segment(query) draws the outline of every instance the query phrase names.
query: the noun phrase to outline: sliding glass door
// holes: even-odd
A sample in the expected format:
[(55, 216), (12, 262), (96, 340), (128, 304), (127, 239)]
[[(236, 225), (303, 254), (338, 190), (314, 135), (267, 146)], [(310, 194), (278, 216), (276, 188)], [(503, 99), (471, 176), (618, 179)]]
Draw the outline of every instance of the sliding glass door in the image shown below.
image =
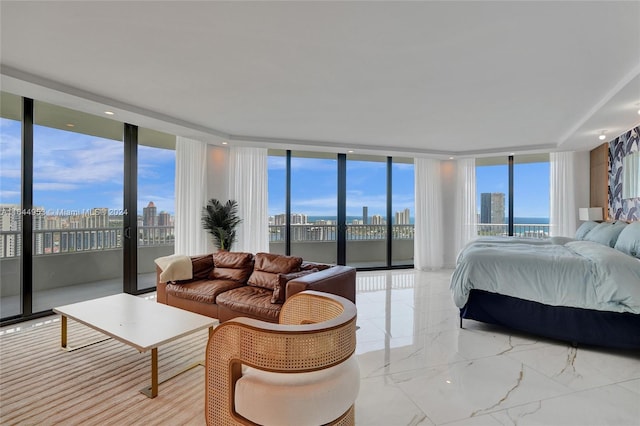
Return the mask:
[(122, 230), (122, 217), (125, 212), (123, 204), (123, 176), (124, 152), (122, 138), (122, 124), (116, 121), (36, 101), (34, 105), (33, 149), (33, 210), (27, 220), (32, 220), (33, 288), (33, 312), (45, 311), (59, 305), (122, 292), (123, 271)]
[(393, 219), (392, 246), (392, 265), (397, 266), (414, 265), (414, 241), (415, 185), (414, 164), (413, 159), (405, 158), (394, 158), (392, 164), (392, 211), (394, 215)]
[(138, 128), (137, 170), (137, 243), (137, 291), (154, 289), (156, 277), (154, 259), (174, 253), (175, 172), (175, 136), (145, 128)]
[(337, 263), (337, 196), (338, 192), (337, 177), (337, 160), (335, 154), (330, 154), (299, 152), (291, 152), (291, 212), (290, 216), (291, 230), (290, 238), (291, 246), (291, 255), (299, 256), (306, 260), (329, 263)]
[(22, 238), (23, 218), (21, 200), (21, 188), (22, 184), (21, 169), (22, 160), (21, 139), (22, 101), (20, 97), (1, 91), (0, 96), (0, 209), (1, 216), (0, 245), (0, 311), (3, 317), (19, 316), (22, 312), (21, 284), (22, 280), (21, 266), (22, 262)]
[(0, 321), (8, 323), (48, 314), (53, 307), (121, 292), (138, 293), (153, 290), (155, 285), (155, 258), (174, 253), (173, 231), (175, 156), (175, 136), (89, 114), (2, 92), (0, 96), (2, 116), (0, 120), (1, 211), (0, 258)]
[(347, 154), (346, 189), (347, 233), (346, 238), (346, 264), (360, 268), (385, 267), (387, 263), (387, 243), (389, 218), (387, 214), (387, 157), (366, 156)]
[(300, 256), (311, 261), (346, 264), (362, 269), (372, 269), (413, 266), (414, 218), (414, 168), (412, 159), (350, 154), (313, 153), (270, 150), (268, 162), (270, 252)]

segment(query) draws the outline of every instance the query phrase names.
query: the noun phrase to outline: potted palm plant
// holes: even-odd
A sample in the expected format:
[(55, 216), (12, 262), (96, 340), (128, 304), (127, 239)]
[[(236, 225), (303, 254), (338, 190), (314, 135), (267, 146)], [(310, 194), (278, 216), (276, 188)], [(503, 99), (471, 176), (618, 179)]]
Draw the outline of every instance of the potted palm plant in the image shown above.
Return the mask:
[(218, 199), (210, 199), (205, 207), (203, 207), (202, 216), (202, 225), (205, 230), (212, 235), (214, 245), (220, 250), (230, 251), (233, 244), (236, 238), (236, 227), (241, 221), (238, 215), (236, 200), (228, 200), (224, 205)]

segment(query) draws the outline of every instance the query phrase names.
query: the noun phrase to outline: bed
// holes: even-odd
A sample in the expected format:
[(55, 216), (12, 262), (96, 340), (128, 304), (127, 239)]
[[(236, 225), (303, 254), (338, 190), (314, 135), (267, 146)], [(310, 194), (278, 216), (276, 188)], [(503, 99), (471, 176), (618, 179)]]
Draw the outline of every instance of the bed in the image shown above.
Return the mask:
[(579, 228), (575, 238), (554, 238), (543, 240), (531, 240), (505, 237), (483, 238), (471, 242), (460, 253), (450, 282), (455, 304), (460, 309), (461, 327), (463, 318), (499, 325), (545, 337), (579, 344), (640, 350), (640, 223), (608, 222), (603, 223), (587, 222)]

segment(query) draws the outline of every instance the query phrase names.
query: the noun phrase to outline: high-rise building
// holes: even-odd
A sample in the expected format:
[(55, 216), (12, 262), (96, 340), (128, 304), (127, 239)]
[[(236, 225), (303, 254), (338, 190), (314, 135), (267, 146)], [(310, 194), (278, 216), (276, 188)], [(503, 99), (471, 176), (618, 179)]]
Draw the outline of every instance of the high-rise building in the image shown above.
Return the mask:
[(157, 209), (152, 201), (150, 201), (147, 207), (143, 208), (143, 226), (148, 226), (150, 227), (157, 226)]
[(481, 193), (481, 200), (480, 223), (501, 224), (505, 223), (505, 193)]
[[(292, 213), (291, 216), (291, 224), (308, 224), (308, 218), (306, 214)], [(273, 221), (273, 225), (286, 225), (286, 214), (279, 214), (274, 216)]]
[(363, 206), (362, 220), (362, 224), (366, 225), (369, 224), (368, 217), (368, 208), (367, 206)]
[(108, 214), (109, 210), (108, 208), (92, 208), (87, 218), (87, 222), (85, 227), (90, 228), (105, 228), (109, 227), (109, 218)]
[(374, 225), (384, 225), (385, 223), (385, 222), (384, 218), (380, 215), (372, 215), (371, 220), (371, 224)]
[(291, 224), (306, 224), (308, 223), (307, 219), (307, 215), (305, 214), (292, 213), (291, 218)]
[(158, 226), (170, 226), (171, 224), (171, 216), (168, 212), (162, 211), (158, 214)]
[(410, 224), (410, 211), (407, 207), (402, 211), (397, 211), (395, 214), (395, 224), (400, 225), (405, 225)]

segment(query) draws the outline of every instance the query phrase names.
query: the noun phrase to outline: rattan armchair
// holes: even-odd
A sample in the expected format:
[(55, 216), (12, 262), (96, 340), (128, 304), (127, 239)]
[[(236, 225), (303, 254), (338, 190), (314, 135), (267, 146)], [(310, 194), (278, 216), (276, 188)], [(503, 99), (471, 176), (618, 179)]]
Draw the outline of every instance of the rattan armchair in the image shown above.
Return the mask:
[(289, 298), (282, 307), (278, 325), (248, 318), (236, 318), (223, 323), (215, 329), (208, 342), (206, 353), (206, 389), (205, 416), (208, 425), (243, 425), (294, 424), (298, 426), (312, 424), (355, 425), (354, 404), (359, 388), (359, 372), (354, 353), (356, 342), (356, 307), (351, 301), (336, 295), (312, 291), (304, 291)]

